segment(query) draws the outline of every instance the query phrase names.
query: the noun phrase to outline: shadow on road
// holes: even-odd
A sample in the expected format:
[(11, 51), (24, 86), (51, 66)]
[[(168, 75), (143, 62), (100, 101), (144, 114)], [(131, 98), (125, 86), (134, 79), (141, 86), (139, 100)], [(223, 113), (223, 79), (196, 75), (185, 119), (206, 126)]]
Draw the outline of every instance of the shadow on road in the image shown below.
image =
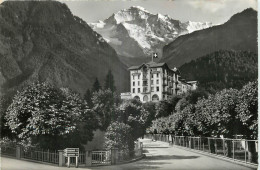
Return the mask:
[(144, 159), (149, 160), (164, 160), (179, 159), (195, 159), (200, 157), (198, 156), (187, 156), (173, 155), (159, 155), (157, 156), (148, 156)]

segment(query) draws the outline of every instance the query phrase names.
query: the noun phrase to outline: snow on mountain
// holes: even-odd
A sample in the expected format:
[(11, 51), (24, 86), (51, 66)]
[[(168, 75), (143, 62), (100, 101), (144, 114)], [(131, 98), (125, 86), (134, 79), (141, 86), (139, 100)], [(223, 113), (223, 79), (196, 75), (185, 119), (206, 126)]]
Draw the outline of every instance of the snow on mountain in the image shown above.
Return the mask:
[(190, 33), (194, 31), (204, 29), (212, 26), (212, 24), (208, 22), (204, 23), (200, 22), (182, 22), (173, 19), (167, 15), (157, 14), (152, 14), (142, 7), (137, 6), (133, 6), (128, 9), (124, 9), (119, 11), (103, 21), (99, 21), (95, 23), (88, 24), (97, 32), (102, 35), (105, 40), (116, 50), (119, 55), (129, 57), (140, 57), (149, 56), (155, 51), (159, 52), (159, 56), (161, 56), (160, 54), (162, 47), (175, 39), (181, 35)]
[(188, 30), (188, 33), (191, 33), (197, 30), (205, 29), (211, 27), (212, 25), (212, 23), (208, 22), (203, 23), (201, 22), (195, 22), (189, 21), (184, 23), (183, 22), (184, 27)]

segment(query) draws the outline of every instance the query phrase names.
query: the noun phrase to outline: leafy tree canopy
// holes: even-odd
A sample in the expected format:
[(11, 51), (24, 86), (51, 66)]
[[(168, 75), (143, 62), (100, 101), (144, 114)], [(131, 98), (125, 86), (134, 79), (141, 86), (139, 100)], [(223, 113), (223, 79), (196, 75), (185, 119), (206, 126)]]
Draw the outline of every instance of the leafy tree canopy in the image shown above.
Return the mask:
[[(62, 148), (66, 146), (81, 146), (81, 144), (91, 140), (93, 135), (91, 130), (94, 130), (95, 119), (89, 110), (86, 103), (80, 99), (79, 95), (74, 93), (67, 89), (58, 89), (46, 83), (34, 83), (16, 94), (13, 99), (13, 101), (8, 108), (7, 113), (5, 117), (7, 124), (14, 134), (16, 134), (21, 143), (25, 145), (35, 145), (44, 148), (53, 149)], [(80, 136), (83, 130), (79, 127), (83, 125), (87, 126), (89, 134), (84, 139), (84, 135)]]

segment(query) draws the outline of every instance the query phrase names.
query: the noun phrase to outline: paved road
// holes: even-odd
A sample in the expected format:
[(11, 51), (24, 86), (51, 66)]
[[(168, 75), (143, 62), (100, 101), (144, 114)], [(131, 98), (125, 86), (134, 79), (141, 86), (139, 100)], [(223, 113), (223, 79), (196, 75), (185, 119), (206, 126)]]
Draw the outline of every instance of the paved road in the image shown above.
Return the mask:
[[(111, 166), (95, 167), (91, 167), (91, 169), (96, 170), (148, 170), (152, 169), (171, 170), (222, 170), (226, 169), (231, 170), (250, 170), (250, 168), (245, 167), (221, 160), (209, 157), (199, 154), (173, 147), (168, 147), (167, 143), (156, 141), (158, 142), (153, 142), (150, 140), (146, 139), (143, 141), (144, 145), (150, 147), (145, 149), (146, 158), (139, 161), (126, 164)], [(7, 158), (2, 158), (1, 162), (2, 164), (2, 170), (60, 170), (65, 169), (63, 170), (69, 169), (64, 167), (58, 167), (19, 160)], [(90, 168), (70, 168), (70, 170), (85, 170)]]

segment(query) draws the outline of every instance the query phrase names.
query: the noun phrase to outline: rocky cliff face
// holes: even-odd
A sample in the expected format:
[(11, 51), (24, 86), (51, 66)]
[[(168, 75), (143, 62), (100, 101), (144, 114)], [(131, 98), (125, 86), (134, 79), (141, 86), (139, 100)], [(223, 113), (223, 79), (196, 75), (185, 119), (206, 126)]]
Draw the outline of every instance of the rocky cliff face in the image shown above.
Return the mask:
[(117, 88), (121, 91), (127, 90), (129, 83), (128, 77), (129, 75), (125, 65), (120, 62), (115, 51), (99, 34), (95, 32), (81, 19), (73, 15), (65, 4), (53, 1), (5, 1), (0, 6), (0, 84), (2, 88), (2, 92), (11, 89), (17, 88), (35, 81), (46, 81), (60, 87), (69, 87), (83, 94), (93, 83), (96, 76), (102, 81), (110, 68), (115, 78)]
[(125, 9), (115, 13), (106, 20), (95, 23), (90, 24), (94, 30), (101, 34), (104, 38), (117, 52), (120, 56), (137, 59), (142, 58), (149, 56), (154, 52), (161, 52), (162, 47), (168, 43), (171, 42), (179, 36), (185, 34), (190, 33), (196, 30), (204, 29), (213, 25), (211, 23), (189, 22), (182, 23), (182, 22), (173, 19), (166, 15), (157, 14), (153, 14), (141, 7), (135, 6)]
[(221, 50), (249, 51), (257, 53), (257, 12), (252, 9), (247, 9), (231, 17), (231, 19), (222, 25), (212, 27), (207, 29), (201, 30), (188, 34), (181, 36), (163, 48), (163, 55), (162, 62), (167, 62), (170, 67), (176, 66), (180, 66), (190, 61), (216, 51)]

